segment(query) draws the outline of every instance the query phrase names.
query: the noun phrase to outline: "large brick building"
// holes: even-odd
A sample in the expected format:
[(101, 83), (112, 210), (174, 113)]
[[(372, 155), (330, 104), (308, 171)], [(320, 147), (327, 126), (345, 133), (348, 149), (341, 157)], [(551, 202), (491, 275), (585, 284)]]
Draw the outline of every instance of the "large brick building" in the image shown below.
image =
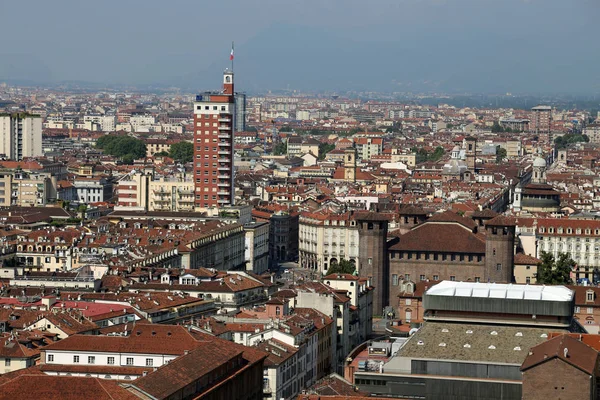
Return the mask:
[(234, 178), (233, 155), (235, 104), (233, 71), (225, 70), (223, 80), (223, 90), (219, 92), (206, 92), (196, 96), (194, 104), (194, 166), (195, 188), (195, 203), (196, 209), (205, 209), (233, 205), (234, 197)]
[(449, 210), (430, 218), (399, 237), (398, 242), (389, 247), (389, 277), (389, 305), (398, 306), (398, 295), (405, 290), (405, 285), (416, 281), (439, 280), (506, 283), (513, 282), (515, 224), (511, 219), (499, 216), (486, 222), (485, 230), (472, 220), (458, 215)]

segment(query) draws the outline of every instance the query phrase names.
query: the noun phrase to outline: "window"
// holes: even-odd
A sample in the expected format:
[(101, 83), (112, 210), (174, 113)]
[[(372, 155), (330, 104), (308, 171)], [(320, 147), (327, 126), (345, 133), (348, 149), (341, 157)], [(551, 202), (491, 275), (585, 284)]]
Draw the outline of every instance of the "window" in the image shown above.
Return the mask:
[(531, 279), (528, 275), (526, 278), (526, 284), (530, 284), (531, 283)]
[(594, 301), (594, 292), (592, 291), (588, 291), (586, 295), (587, 295), (587, 301)]
[(453, 281), (457, 280), (456, 279), (456, 277), (454, 276), (450, 276), (450, 280)]
[(107, 360), (107, 364), (112, 365), (116, 364), (115, 363), (115, 357), (108, 357)]
[(134, 360), (133, 357), (127, 357), (126, 360), (126, 365), (132, 365), (134, 364)]
[(5, 365), (6, 367), (10, 367), (11, 365), (11, 360), (10, 358), (6, 358), (5, 361)]
[(79, 363), (79, 356), (75, 355), (74, 357), (73, 355), (73, 363)]
[(404, 278), (406, 278), (403, 280), (407, 281), (410, 281), (410, 274), (405, 274)]
[(475, 282), (479, 283), (480, 281), (480, 277), (475, 277)]
[(88, 356), (88, 364), (95, 364), (95, 356)]
[(426, 276), (424, 275), (420, 275), (420, 281), (425, 281), (426, 280)]
[(397, 286), (398, 284), (398, 275), (396, 274), (392, 274), (392, 284), (393, 286)]
[(593, 308), (591, 307), (587, 307), (587, 314), (593, 314)]
[(372, 265), (372, 258), (368, 258), (368, 265)]
[(576, 306), (574, 312), (576, 313), (580, 313), (580, 307), (578, 306)]
[(146, 366), (151, 367), (153, 366), (153, 359), (151, 358), (147, 358), (146, 361)]
[(406, 299), (405, 301), (405, 305), (409, 306), (409, 305), (413, 304), (412, 303), (411, 299)]
[(51, 354), (47, 356), (49, 357), (48, 358), (47, 361), (49, 362), (53, 362), (54, 360), (54, 356), (55, 355)]
[(496, 270), (499, 271), (503, 270), (502, 269), (502, 264), (500, 263), (499, 262), (496, 266)]
[(439, 275), (433, 275), (433, 280), (437, 281), (438, 279), (439, 281)]

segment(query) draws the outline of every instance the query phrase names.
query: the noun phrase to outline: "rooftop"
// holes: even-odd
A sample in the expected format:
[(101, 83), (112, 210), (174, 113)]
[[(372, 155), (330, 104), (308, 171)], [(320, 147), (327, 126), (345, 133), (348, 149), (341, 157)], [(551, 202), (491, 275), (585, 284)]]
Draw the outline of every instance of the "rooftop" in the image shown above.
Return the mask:
[(570, 302), (573, 298), (573, 291), (564, 286), (523, 285), (514, 284), (481, 283), (471, 282), (444, 281), (428, 289), (427, 296), (447, 296), (504, 299), (515, 299), (549, 301), (555, 301)]
[[(397, 353), (396, 357), (405, 357), (421, 359), (436, 359), (475, 362), (521, 364), (527, 355), (530, 348), (546, 341), (548, 336), (548, 329), (540, 328), (516, 327), (497, 325), (426, 322), (405, 344)], [(383, 368), (387, 371), (394, 367), (394, 358)]]

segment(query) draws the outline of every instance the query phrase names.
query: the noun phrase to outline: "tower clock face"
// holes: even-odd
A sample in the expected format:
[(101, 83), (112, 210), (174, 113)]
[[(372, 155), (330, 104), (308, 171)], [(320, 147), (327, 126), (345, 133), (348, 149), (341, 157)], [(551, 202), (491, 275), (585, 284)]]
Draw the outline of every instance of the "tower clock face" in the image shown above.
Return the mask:
[(231, 78), (230, 76), (226, 76), (225, 79), (226, 83), (230, 83), (231, 82)]

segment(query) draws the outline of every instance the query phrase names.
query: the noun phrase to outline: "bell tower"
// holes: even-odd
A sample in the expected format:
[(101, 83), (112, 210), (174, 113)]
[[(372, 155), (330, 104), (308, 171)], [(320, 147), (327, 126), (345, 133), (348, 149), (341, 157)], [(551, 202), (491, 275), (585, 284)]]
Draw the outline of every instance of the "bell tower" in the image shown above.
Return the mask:
[(465, 138), (466, 146), (466, 160), (468, 169), (474, 172), (476, 169), (476, 165), (477, 143), (477, 138), (469, 136)]
[(353, 146), (349, 148), (345, 149), (344, 156), (344, 180), (347, 182), (356, 182), (356, 150)]

